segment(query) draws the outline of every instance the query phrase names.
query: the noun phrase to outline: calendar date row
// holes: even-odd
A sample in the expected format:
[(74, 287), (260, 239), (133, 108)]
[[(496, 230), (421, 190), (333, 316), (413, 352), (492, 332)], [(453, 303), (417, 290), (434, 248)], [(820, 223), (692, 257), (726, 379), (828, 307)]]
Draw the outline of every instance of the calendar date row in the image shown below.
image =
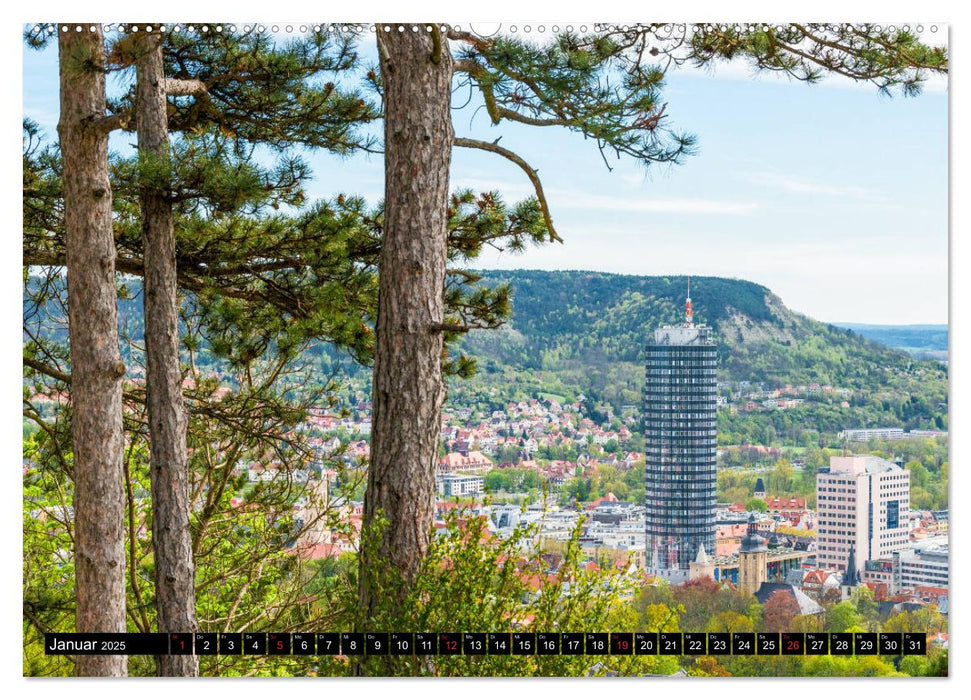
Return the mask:
[(439, 656), (564, 655), (664, 655), (683, 656), (720, 655), (926, 655), (926, 633), (766, 633), (616, 632), (558, 633), (524, 632), (474, 633), (465, 632), (417, 633), (408, 632), (282, 633), (271, 632), (219, 633), (197, 633), (45, 634), (45, 652), (50, 655), (101, 654), (146, 655), (245, 655), (330, 656), (431, 655)]

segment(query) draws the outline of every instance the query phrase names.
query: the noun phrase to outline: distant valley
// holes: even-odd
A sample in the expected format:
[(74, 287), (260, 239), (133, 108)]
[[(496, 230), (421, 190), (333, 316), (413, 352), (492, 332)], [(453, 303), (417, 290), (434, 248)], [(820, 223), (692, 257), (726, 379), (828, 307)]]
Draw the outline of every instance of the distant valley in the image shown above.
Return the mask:
[(949, 334), (947, 324), (901, 325), (880, 325), (841, 323), (835, 323), (839, 327), (847, 328), (862, 336), (908, 353), (919, 359), (931, 359), (947, 361)]

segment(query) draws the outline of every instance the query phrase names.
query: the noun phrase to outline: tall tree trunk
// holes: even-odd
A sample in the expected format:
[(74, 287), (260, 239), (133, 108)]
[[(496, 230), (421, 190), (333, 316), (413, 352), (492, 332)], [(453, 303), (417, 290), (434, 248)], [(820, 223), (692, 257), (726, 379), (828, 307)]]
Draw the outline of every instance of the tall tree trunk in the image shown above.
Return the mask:
[[(124, 442), (122, 415), (122, 381), (125, 369), (119, 353), (117, 318), (111, 193), (108, 169), (108, 137), (93, 124), (105, 115), (105, 52), (100, 26), (86, 24), (59, 32), (60, 106), (59, 138), (63, 172), (70, 347), (74, 489), (74, 520), (77, 632), (122, 632), (126, 631)], [(76, 671), (81, 676), (126, 676), (127, 656), (78, 656)]]
[(391, 565), (406, 583), (397, 593), (403, 595), (427, 551), (433, 526), (434, 472), (441, 431), (441, 411), (446, 392), (441, 367), (444, 336), (437, 326), (443, 322), (446, 264), (448, 183), (453, 134), (450, 112), (452, 62), (444, 36), (426, 31), (426, 25), (406, 26), (403, 32), (394, 23), (388, 33), (378, 24), (378, 44), (384, 90), (385, 130), (385, 222), (379, 266), (379, 289), (373, 381), (373, 424), (364, 520), (365, 529), (372, 526), (379, 511), (388, 521), (375, 552), (362, 551), (361, 599), (364, 611), (370, 613), (380, 592), (373, 590), (374, 555)]
[[(142, 167), (140, 193), (144, 255), (144, 299), (147, 405), (150, 439), (150, 472), (152, 499), (152, 524), (158, 628), (159, 632), (194, 632), (197, 628), (195, 608), (194, 565), (189, 521), (188, 468), (186, 437), (187, 421), (183, 404), (179, 350), (176, 250), (172, 205), (169, 196), (169, 136), (161, 35), (157, 34), (140, 34), (136, 40), (137, 58), (136, 116), (139, 156)], [(159, 656), (156, 661), (159, 676), (198, 676), (198, 656)]]

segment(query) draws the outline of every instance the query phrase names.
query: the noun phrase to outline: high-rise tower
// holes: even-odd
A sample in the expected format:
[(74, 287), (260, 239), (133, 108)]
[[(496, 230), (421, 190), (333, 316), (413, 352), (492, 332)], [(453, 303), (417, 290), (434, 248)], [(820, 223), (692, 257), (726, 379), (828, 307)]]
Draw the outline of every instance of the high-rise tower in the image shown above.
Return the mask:
[(652, 342), (647, 347), (646, 382), (644, 394), (644, 429), (646, 445), (645, 485), (646, 515), (646, 563), (648, 571), (672, 581), (687, 580), (691, 562), (695, 560), (701, 546), (708, 553), (715, 552), (716, 457), (716, 377), (717, 353), (710, 326), (693, 322), (689, 280), (685, 323), (657, 328)]

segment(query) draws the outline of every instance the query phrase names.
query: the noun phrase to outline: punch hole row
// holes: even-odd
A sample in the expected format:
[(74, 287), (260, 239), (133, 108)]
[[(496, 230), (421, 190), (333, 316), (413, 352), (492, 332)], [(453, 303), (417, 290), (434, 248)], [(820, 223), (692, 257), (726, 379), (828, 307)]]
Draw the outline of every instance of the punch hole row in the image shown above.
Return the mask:
[[(199, 24), (146, 25), (117, 23), (100, 25), (104, 32), (131, 33), (150, 32), (196, 33), (202, 35), (227, 32), (288, 33), (352, 33), (375, 32), (378, 25), (384, 32), (424, 31), (432, 32), (434, 24), (384, 24), (380, 25), (348, 24), (323, 24), (279, 25), (245, 24), (241, 25)], [(784, 31), (787, 25), (749, 24), (667, 24), (647, 25), (593, 24), (592, 29), (598, 32), (610, 31), (614, 32), (645, 31), (668, 34), (674, 31), (684, 32), (690, 27), (696, 31), (732, 31), (746, 33), (773, 28), (777, 31)], [(585, 35), (591, 28), (587, 25), (523, 25), (509, 24), (504, 31), (511, 33), (559, 33), (561, 29), (569, 33), (576, 31)], [(98, 24), (36, 24), (33, 29), (34, 35), (43, 33), (96, 31)], [(925, 28), (923, 24), (875, 25), (871, 29), (893, 35), (899, 32), (912, 32), (923, 33)], [(451, 30), (464, 31), (461, 24), (449, 25), (443, 24), (438, 27), (443, 32)], [(929, 32), (937, 33), (938, 25), (929, 25)], [(476, 31), (470, 25), (466, 31)]]

